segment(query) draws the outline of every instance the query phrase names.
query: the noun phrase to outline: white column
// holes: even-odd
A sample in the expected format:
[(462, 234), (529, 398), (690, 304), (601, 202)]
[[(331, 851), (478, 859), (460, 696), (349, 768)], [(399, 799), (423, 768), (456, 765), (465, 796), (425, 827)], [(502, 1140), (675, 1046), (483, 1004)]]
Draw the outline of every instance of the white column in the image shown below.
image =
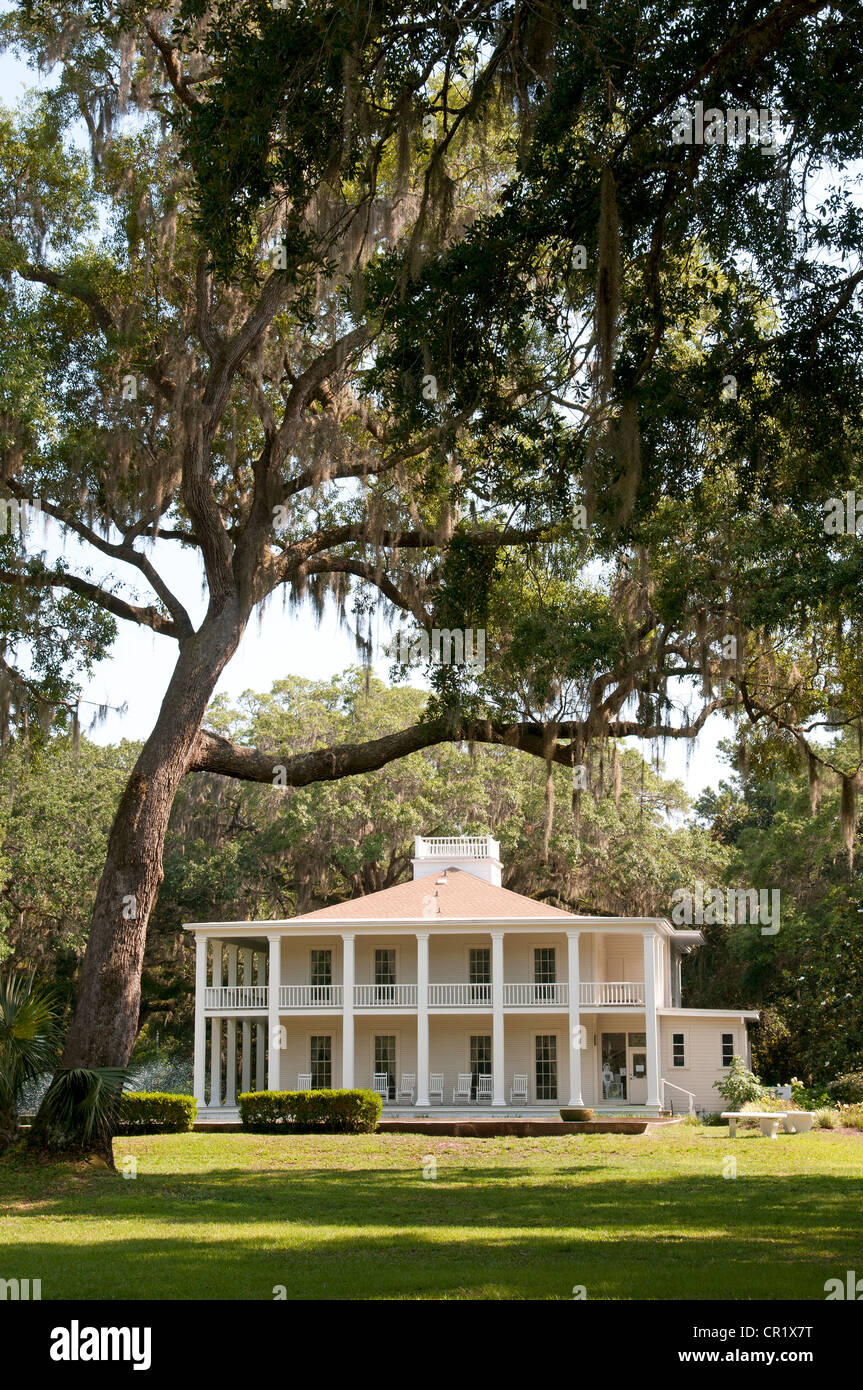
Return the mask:
[[(235, 1017), (229, 1017), (226, 1021), (227, 1032), (226, 1055), (226, 1079), (225, 1102), (227, 1106), (236, 1106), (237, 1088), (237, 1021)], [(238, 972), (237, 968), (238, 958), (238, 948), (234, 945), (228, 945), (227, 950), (228, 971), (228, 987), (237, 987)]]
[[(213, 1015), (210, 1022), (211, 1033), (210, 1082), (210, 1108), (221, 1106), (221, 1054), (222, 1020), (220, 1016)], [(222, 942), (215, 939), (212, 943), (212, 988), (222, 988)]]
[(346, 933), (342, 935), (343, 947), (343, 966), (342, 975), (343, 995), (342, 1018), (342, 1087), (346, 1089), (355, 1087), (355, 1037), (354, 1014), (355, 954), (355, 937), (353, 933)]
[(656, 965), (655, 932), (649, 931), (644, 933), (643, 944), (645, 1002), (645, 1020), (647, 1067), (647, 1091), (646, 1106), (658, 1109), (660, 1105), (659, 1078), (658, 1019), (656, 1011)]
[(503, 985), (504, 975), (504, 933), (500, 931), (492, 931), (492, 991), (493, 1031), (492, 1041), (493, 1107), (505, 1107), (505, 1073)]
[[(266, 1089), (266, 1074), (265, 1070), (266, 1048), (266, 1024), (262, 1021), (258, 1021), (256, 1025), (256, 1075), (255, 1088), (259, 1091)], [(263, 953), (259, 951), (256, 954), (256, 983), (261, 986), (266, 985), (266, 965)]]
[(568, 988), (569, 1000), (569, 1105), (577, 1107), (583, 1106), (581, 1065), (582, 1053), (582, 1028), (580, 1022), (580, 966), (579, 962), (580, 930), (567, 931)]
[(194, 1094), (199, 1110), (205, 1107), (206, 1062), (206, 1019), (205, 1004), (207, 984), (207, 967), (208, 939), (202, 934), (196, 934), (195, 1007), (194, 1076)]
[(268, 996), (268, 1089), (272, 1091), (281, 1089), (281, 1057), (279, 1027), (279, 1004), (281, 980), (281, 935), (272, 932), (268, 935), (269, 947)]
[[(251, 1023), (249, 1019), (244, 1019), (242, 1026), (242, 1040), (241, 1085), (243, 1093), (251, 1091)], [(245, 949), (241, 952), (243, 987), (249, 987), (252, 982), (252, 966), (253, 954), (251, 950)]]
[(428, 1091), (429, 1079), (429, 1018), (428, 1014), (429, 956), (429, 932), (417, 932), (417, 1051), (416, 1056), (417, 1076), (416, 1107), (428, 1107), (430, 1103)]

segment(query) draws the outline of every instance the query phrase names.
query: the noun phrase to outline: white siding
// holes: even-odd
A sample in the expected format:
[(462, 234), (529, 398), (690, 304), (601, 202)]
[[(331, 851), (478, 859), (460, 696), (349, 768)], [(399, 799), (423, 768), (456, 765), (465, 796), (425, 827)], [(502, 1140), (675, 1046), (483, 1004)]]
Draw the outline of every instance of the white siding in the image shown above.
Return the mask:
[[(734, 1037), (734, 1053), (746, 1059), (747, 1055), (746, 1026), (737, 1015), (728, 1018), (699, 1016), (693, 1013), (692, 1017), (680, 1016), (664, 1016), (660, 1018), (661, 1062), (661, 1074), (666, 1080), (694, 1093), (696, 1109), (717, 1113), (725, 1108), (725, 1103), (713, 1084), (728, 1073), (722, 1066), (722, 1035), (729, 1032)], [(672, 1049), (672, 1034), (683, 1033), (685, 1048), (685, 1064), (683, 1068), (673, 1066)], [(685, 1098), (675, 1093), (675, 1110), (678, 1103), (685, 1103)]]

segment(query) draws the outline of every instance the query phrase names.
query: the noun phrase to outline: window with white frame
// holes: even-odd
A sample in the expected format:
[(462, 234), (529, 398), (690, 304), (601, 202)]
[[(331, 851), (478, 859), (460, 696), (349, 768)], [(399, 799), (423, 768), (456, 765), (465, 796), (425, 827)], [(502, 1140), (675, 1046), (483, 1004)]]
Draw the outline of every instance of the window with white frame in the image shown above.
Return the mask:
[(556, 949), (552, 947), (535, 947), (534, 952), (534, 996), (535, 1002), (554, 1002), (554, 998), (556, 979)]
[(685, 1068), (686, 1064), (686, 1059), (685, 1036), (683, 1033), (672, 1033), (672, 1063), (674, 1068)]
[(537, 1035), (535, 1042), (535, 1065), (536, 1097), (537, 1101), (557, 1099), (557, 1035)]
[(310, 1061), (311, 1083), (312, 1089), (332, 1089), (332, 1037), (328, 1035), (313, 1035), (310, 1039)]
[(471, 1003), (491, 1003), (491, 953), (489, 947), (469, 947), (468, 968), (470, 991)]
[(395, 1035), (375, 1035), (374, 1040), (374, 1075), (384, 1074), (387, 1078), (388, 1099), (393, 1099), (395, 1094), (396, 1076), (396, 1051), (397, 1043)]
[(395, 1003), (396, 967), (396, 948), (376, 948), (374, 955), (374, 971), (375, 999), (376, 1003)]
[(310, 953), (310, 982), (313, 987), (328, 987), (332, 985), (332, 951), (328, 949), (312, 949)]
[(721, 1038), (721, 1065), (724, 1067), (730, 1067), (734, 1056), (734, 1033), (722, 1033)]
[(471, 1095), (475, 1099), (477, 1087), (477, 1077), (481, 1075), (487, 1076), (492, 1074), (492, 1035), (469, 1035), (469, 1064), (471, 1075)]

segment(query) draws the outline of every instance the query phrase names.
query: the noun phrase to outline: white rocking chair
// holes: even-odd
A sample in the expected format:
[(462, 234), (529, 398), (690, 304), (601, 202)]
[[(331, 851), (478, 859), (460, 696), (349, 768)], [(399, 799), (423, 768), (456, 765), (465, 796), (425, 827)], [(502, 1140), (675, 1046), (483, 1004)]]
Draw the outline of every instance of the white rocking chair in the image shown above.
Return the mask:
[(493, 1077), (489, 1074), (479, 1074), (476, 1080), (476, 1100), (478, 1104), (481, 1099), (487, 1099), (491, 1104), (493, 1095)]
[(374, 1077), (372, 1089), (380, 1095), (383, 1103), (388, 1103), (389, 1097), (389, 1079), (387, 1073), (375, 1073)]
[(429, 1101), (431, 1102), (434, 1097), (439, 1097), (441, 1105), (443, 1105), (444, 1077), (443, 1073), (431, 1073), (429, 1079)]
[(471, 1073), (458, 1075), (457, 1085), (453, 1088), (452, 1097), (452, 1103), (455, 1104), (457, 1100), (464, 1101), (469, 1104), (471, 1099)]
[(514, 1074), (512, 1084), (510, 1090), (510, 1105), (517, 1100), (527, 1104), (528, 1100), (528, 1078), (527, 1074)]
[(403, 1073), (401, 1077), (401, 1082), (396, 1092), (395, 1099), (397, 1103), (405, 1096), (409, 1097), (409, 1103), (413, 1104), (415, 1093), (415, 1074), (411, 1073)]
[(303, 1073), (298, 1074), (297, 1083), (297, 1091), (307, 1091), (312, 1089), (312, 1077), (311, 1073)]

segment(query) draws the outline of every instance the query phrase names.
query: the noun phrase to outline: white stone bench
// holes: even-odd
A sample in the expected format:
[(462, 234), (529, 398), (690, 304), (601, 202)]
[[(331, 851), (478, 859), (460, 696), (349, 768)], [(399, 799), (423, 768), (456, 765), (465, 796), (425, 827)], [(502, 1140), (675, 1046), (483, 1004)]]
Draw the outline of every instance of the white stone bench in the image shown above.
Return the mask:
[(790, 1133), (808, 1133), (812, 1128), (815, 1118), (815, 1112), (797, 1111), (790, 1111), (783, 1115), (783, 1121), (786, 1131)]
[(787, 1118), (783, 1112), (722, 1112), (721, 1119), (729, 1121), (729, 1137), (736, 1137), (737, 1123), (741, 1120), (751, 1120), (760, 1122), (761, 1132), (764, 1137), (777, 1138), (779, 1124)]

